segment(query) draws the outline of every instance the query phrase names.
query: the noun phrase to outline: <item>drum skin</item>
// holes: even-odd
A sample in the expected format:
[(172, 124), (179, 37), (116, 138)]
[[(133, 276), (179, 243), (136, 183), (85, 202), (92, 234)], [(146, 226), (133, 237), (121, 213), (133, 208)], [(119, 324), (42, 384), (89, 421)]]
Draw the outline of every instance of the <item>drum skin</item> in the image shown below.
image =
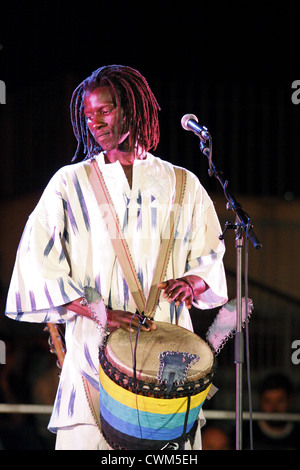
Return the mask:
[[(100, 364), (100, 417), (104, 436), (112, 448), (132, 450), (140, 449), (157, 450), (172, 442), (181, 443), (187, 440), (195, 424), (210, 387), (214, 369), (214, 356), (212, 350), (204, 340), (190, 331), (172, 324), (156, 322), (157, 329), (149, 332), (142, 331), (130, 333), (120, 329), (111, 334), (99, 354)], [(175, 382), (169, 383), (166, 377), (178, 378)], [(164, 369), (168, 369), (168, 376), (164, 375)], [(178, 369), (182, 370), (178, 376)]]
[[(214, 356), (212, 351), (205, 341), (197, 335), (186, 329), (175, 325), (162, 322), (156, 322), (157, 329), (149, 332), (140, 331), (137, 344), (136, 357), (136, 369), (137, 379), (147, 382), (153, 382), (158, 383), (159, 358), (159, 354), (165, 351), (173, 351), (199, 355), (199, 359), (195, 364), (191, 365), (187, 373), (187, 381), (196, 381), (210, 373), (212, 369), (214, 361)], [(107, 358), (113, 366), (130, 377), (133, 377), (133, 349), (135, 346), (137, 331), (136, 330), (131, 334), (122, 329), (118, 329), (109, 338), (105, 350)]]

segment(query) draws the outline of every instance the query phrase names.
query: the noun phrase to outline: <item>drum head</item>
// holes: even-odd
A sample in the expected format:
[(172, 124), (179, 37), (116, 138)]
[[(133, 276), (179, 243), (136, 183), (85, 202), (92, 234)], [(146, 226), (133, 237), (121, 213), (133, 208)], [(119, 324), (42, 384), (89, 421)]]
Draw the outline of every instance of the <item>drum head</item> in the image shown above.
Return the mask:
[[(158, 383), (158, 375), (162, 366), (161, 359), (165, 352), (176, 353), (183, 353), (187, 355), (196, 356), (196, 359), (187, 367), (186, 382), (194, 382), (207, 376), (211, 372), (214, 362), (214, 356), (212, 350), (204, 340), (194, 333), (184, 328), (164, 322), (156, 322), (157, 330), (148, 332), (140, 331), (136, 346), (136, 339), (137, 331), (130, 333), (122, 329), (115, 330), (108, 338), (105, 348), (105, 355), (108, 361), (116, 368), (128, 376), (133, 378), (134, 357), (136, 357), (136, 375), (137, 379), (145, 382)], [(136, 354), (134, 353), (136, 347)]]

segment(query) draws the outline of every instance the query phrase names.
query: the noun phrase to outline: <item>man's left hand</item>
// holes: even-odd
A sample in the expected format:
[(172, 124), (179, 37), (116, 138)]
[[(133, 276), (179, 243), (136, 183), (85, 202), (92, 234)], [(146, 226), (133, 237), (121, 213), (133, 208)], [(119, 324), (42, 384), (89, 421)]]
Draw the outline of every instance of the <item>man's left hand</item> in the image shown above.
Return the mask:
[(204, 292), (208, 287), (204, 280), (198, 276), (193, 275), (189, 275), (181, 278), (176, 279), (172, 279), (158, 284), (158, 287), (164, 290), (163, 297), (166, 298), (169, 303), (175, 301), (175, 305), (178, 306), (183, 302), (185, 302), (187, 308), (191, 309), (192, 305), (193, 297), (200, 294)]

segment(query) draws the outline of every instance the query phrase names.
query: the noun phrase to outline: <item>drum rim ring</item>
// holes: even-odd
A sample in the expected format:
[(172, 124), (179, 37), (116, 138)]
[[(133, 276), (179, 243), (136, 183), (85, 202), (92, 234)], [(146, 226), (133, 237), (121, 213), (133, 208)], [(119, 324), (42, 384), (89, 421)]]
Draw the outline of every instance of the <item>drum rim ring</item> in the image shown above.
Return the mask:
[(134, 380), (134, 378), (129, 376), (118, 369), (110, 363), (105, 354), (105, 344), (99, 348), (99, 362), (105, 374), (115, 383), (119, 386), (129, 391), (145, 396), (150, 396), (156, 398), (162, 398), (171, 399), (192, 396), (200, 393), (206, 389), (211, 384), (217, 368), (217, 363), (215, 355), (213, 355), (213, 364), (210, 373), (203, 377), (202, 377), (195, 381), (180, 383), (182, 384), (174, 384), (170, 392), (167, 392), (167, 387), (165, 383), (160, 384), (152, 382), (146, 382), (139, 379)]

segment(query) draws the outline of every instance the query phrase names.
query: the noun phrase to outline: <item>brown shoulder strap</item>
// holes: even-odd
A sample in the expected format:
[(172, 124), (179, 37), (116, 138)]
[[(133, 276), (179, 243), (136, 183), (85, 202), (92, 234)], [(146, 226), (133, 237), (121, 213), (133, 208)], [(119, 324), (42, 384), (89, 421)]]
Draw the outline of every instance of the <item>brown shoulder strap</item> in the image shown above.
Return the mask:
[(163, 280), (167, 269), (181, 210), (186, 183), (186, 170), (179, 168), (175, 168), (176, 180), (176, 191), (172, 209), (166, 224), (159, 253), (157, 258), (156, 267), (148, 299), (146, 300), (127, 242), (124, 235), (113, 203), (106, 185), (101, 171), (96, 161), (92, 160), (90, 165), (86, 165), (86, 169), (90, 183), (93, 188), (100, 209), (105, 210), (104, 218), (116, 256), (117, 256), (127, 283), (136, 305), (137, 309), (141, 314), (143, 311), (146, 316), (151, 316), (154, 312), (158, 302), (160, 291), (156, 285)]
[(100, 418), (100, 399), (99, 390), (98, 390), (92, 386), (86, 378), (82, 375), (82, 379), (84, 387), (85, 394), (90, 408), (91, 413), (100, 432), (102, 432)]
[(156, 266), (150, 290), (144, 312), (146, 316), (151, 316), (154, 312), (158, 303), (161, 290), (157, 288), (157, 284), (164, 280), (170, 258), (171, 253), (182, 207), (183, 200), (186, 184), (186, 170), (179, 168), (175, 168), (176, 180), (176, 192), (172, 208), (170, 212), (167, 224), (166, 224), (162, 239), (161, 245), (156, 262)]

